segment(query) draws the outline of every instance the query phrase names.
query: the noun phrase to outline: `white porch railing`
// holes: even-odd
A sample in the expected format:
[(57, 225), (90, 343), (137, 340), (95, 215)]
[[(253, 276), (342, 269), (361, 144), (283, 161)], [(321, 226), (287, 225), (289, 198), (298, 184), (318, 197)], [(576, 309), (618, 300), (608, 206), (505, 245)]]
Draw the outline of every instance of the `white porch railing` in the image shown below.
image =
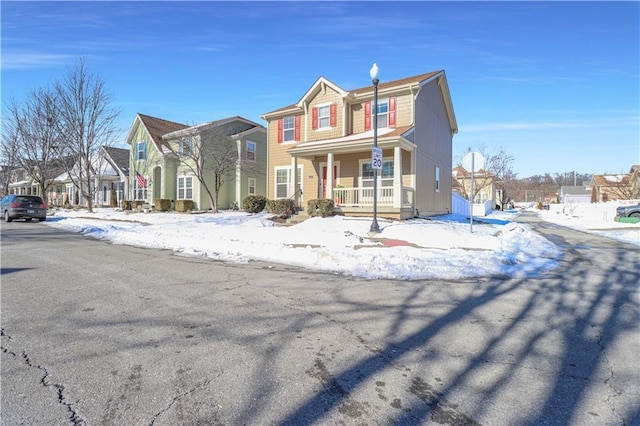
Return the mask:
[[(373, 206), (373, 187), (356, 187), (354, 188), (335, 188), (333, 200), (336, 206), (347, 207), (352, 207)], [(379, 187), (378, 190), (377, 204), (381, 206), (394, 206), (394, 187)], [(402, 207), (413, 206), (414, 196), (414, 189), (409, 187), (402, 187)]]

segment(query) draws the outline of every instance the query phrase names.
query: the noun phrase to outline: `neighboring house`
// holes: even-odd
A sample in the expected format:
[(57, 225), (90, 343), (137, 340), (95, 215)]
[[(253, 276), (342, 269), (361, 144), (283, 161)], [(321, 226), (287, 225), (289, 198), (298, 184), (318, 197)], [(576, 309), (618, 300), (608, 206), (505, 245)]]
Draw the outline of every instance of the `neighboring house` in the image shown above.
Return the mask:
[(626, 200), (634, 198), (632, 195), (632, 187), (629, 174), (605, 174), (601, 175), (594, 175), (591, 182), (591, 202), (604, 202), (614, 200)]
[[(198, 138), (209, 129), (224, 126), (230, 130), (229, 134), (237, 143), (239, 161), (233, 173), (226, 177), (218, 199), (219, 209), (228, 209), (235, 203), (241, 207), (243, 198), (250, 194), (265, 195), (266, 185), (265, 171), (267, 158), (266, 130), (263, 126), (238, 116), (194, 126), (190, 126), (157, 118), (142, 114), (137, 114), (128, 135), (127, 140), (131, 147), (130, 162), (130, 199), (154, 205), (156, 199), (168, 199), (174, 202), (179, 199), (193, 200), (196, 209), (206, 210), (212, 208), (208, 196), (186, 163), (185, 146), (190, 150), (198, 146)], [(249, 172), (241, 163), (241, 159), (254, 163)], [(207, 181), (208, 186), (213, 187), (213, 182)]]
[(115, 197), (118, 207), (122, 207), (122, 201), (128, 200), (129, 184), (129, 166), (130, 150), (121, 148), (111, 147), (102, 147), (102, 153), (105, 159), (115, 173), (112, 178), (103, 182), (100, 198), (104, 201), (106, 199), (109, 206), (111, 199), (111, 192), (115, 191)]
[(558, 197), (560, 203), (568, 204), (587, 203), (591, 203), (591, 188), (587, 186), (561, 186)]
[(269, 157), (268, 199), (292, 198), (298, 206), (305, 207), (307, 200), (321, 198), (333, 199), (339, 212), (346, 215), (369, 216), (373, 211), (373, 171), (371, 167), (374, 125), (378, 130), (378, 145), (383, 151), (382, 169), (378, 174), (378, 190), (377, 203), (379, 215), (390, 218), (407, 218), (419, 215), (432, 215), (451, 212), (451, 180), (452, 137), (458, 130), (444, 71), (437, 71), (398, 80), (380, 83), (378, 87), (378, 122), (375, 124), (373, 107), (374, 85), (351, 90), (345, 90), (324, 77), (319, 77), (296, 103), (264, 114), (262, 118), (268, 122)]
[[(474, 204), (483, 204), (490, 200), (492, 208), (497, 205), (497, 192), (495, 183), (496, 181), (496, 175), (491, 172), (481, 169), (473, 174), (473, 182)], [(471, 192), (471, 173), (461, 166), (458, 166), (452, 169), (452, 190), (468, 200)]]

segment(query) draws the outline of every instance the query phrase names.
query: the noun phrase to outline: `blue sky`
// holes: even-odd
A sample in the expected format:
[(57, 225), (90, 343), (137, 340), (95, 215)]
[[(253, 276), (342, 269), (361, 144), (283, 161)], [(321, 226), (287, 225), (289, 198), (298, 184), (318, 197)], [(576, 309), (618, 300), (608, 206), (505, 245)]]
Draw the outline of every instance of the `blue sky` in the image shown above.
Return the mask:
[(347, 90), (370, 85), (369, 70), (373, 62), (378, 63), (382, 82), (441, 69), (445, 69), (460, 130), (454, 137), (454, 162), (467, 147), (495, 152), (500, 146), (515, 159), (513, 166), (519, 177), (576, 170), (580, 173), (626, 173), (632, 164), (640, 164), (640, 2), (169, 2), (1, 2), (1, 79), (3, 107), (12, 98), (20, 99), (29, 89), (46, 86), (63, 77), (74, 60), (84, 56), (90, 69), (105, 79), (116, 106), (122, 109), (121, 126), (126, 133), (137, 112), (191, 125), (238, 114), (263, 124), (260, 114), (297, 102), (320, 74)]

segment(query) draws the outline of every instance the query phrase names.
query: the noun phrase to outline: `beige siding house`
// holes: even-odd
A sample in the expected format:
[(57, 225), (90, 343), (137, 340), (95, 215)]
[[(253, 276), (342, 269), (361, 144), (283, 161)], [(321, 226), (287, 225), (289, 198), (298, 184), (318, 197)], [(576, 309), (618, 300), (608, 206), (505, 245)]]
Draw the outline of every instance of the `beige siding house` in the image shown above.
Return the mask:
[[(370, 216), (373, 210), (373, 172), (371, 168), (374, 116), (372, 109), (374, 93), (373, 85), (352, 90), (343, 89), (324, 77), (319, 77), (297, 103), (266, 113), (261, 117), (267, 121), (269, 154), (267, 189), (269, 199), (292, 198), (303, 209), (308, 199), (329, 198), (334, 200), (338, 213), (355, 216)], [(402, 219), (417, 216), (437, 215), (449, 212), (451, 207), (452, 138), (458, 129), (444, 71), (436, 71), (411, 77), (379, 84), (378, 101), (377, 144), (383, 151), (383, 168), (378, 174), (378, 214), (383, 217)]]

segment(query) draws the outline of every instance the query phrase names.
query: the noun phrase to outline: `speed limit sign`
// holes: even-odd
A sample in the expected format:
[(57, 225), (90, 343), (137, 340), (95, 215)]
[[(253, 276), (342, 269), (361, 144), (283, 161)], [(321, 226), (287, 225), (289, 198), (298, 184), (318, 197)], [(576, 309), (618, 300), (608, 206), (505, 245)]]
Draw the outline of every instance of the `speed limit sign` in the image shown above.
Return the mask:
[(382, 170), (382, 148), (372, 147), (372, 169), (378, 170)]

